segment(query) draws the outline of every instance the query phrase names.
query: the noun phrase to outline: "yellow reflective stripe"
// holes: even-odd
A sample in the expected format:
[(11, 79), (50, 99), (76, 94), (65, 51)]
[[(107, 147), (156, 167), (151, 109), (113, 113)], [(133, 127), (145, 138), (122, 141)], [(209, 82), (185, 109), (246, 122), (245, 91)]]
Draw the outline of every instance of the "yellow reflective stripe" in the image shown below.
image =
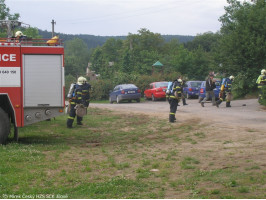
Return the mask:
[(82, 92), (77, 92), (77, 94), (82, 94)]
[(170, 113), (170, 115), (175, 115), (175, 113)]
[(71, 104), (77, 104), (75, 102), (71, 102)]
[(83, 98), (82, 97), (78, 97), (79, 100)]
[(68, 117), (68, 119), (73, 119), (74, 121), (74, 117)]

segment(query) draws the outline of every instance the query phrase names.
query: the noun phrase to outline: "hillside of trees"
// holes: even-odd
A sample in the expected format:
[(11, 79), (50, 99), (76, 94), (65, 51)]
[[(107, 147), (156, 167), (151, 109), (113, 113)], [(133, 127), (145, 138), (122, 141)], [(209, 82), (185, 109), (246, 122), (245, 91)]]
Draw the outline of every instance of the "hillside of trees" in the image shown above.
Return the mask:
[[(63, 38), (63, 41), (67, 41), (72, 40), (76, 38), (78, 38), (84, 41), (88, 47), (88, 49), (94, 48), (100, 46), (102, 46), (107, 40), (111, 38), (124, 40), (128, 37), (126, 36), (99, 36), (84, 34), (78, 34), (78, 35), (59, 33), (55, 32), (55, 35), (59, 35), (62, 40)], [(174, 35), (162, 35), (162, 36), (167, 43), (173, 39), (177, 39), (180, 43), (185, 43), (194, 39), (194, 36), (190, 36)], [(48, 31), (44, 31), (39, 29), (38, 31), (42, 38), (50, 38), (52, 34), (52, 33)]]

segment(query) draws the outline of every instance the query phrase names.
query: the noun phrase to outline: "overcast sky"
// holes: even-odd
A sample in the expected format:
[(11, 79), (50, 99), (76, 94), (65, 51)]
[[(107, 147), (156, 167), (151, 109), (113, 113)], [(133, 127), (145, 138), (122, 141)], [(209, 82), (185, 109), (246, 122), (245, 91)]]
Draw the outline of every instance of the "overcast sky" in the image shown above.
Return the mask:
[(195, 35), (204, 33), (210, 31), (215, 32), (220, 29), (221, 24), (218, 20), (225, 12), (223, 7), (228, 5), (226, 0), (6, 0), (5, 3), (10, 9), (10, 14), (17, 13), (21, 14), (20, 20), (25, 23), (43, 30), (51, 31), (52, 27), (51, 22), (53, 18), (56, 21), (55, 32), (70, 34), (87, 34), (105, 36), (109, 36), (128, 35), (128, 33), (135, 33), (142, 28), (146, 28), (152, 32), (156, 33), (174, 35)]

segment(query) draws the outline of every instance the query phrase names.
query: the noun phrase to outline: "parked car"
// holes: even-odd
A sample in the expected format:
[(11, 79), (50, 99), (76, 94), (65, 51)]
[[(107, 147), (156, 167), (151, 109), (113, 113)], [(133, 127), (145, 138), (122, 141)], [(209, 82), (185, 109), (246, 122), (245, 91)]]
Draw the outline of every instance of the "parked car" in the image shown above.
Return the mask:
[(165, 93), (167, 89), (168, 84), (169, 83), (164, 81), (162, 82), (154, 82), (148, 85), (150, 86), (144, 91), (144, 98), (147, 99), (152, 99), (150, 100), (155, 101), (159, 99), (164, 99), (166, 98), (166, 94)]
[(126, 100), (129, 102), (133, 101), (131, 100), (137, 100), (135, 101), (140, 102), (141, 94), (141, 92), (139, 88), (133, 84), (120, 84), (122, 85), (118, 85), (112, 90), (114, 91), (110, 91), (109, 98), (109, 102), (111, 103), (115, 102), (119, 103), (122, 101)]
[(184, 85), (183, 90), (184, 96), (188, 99), (194, 97), (194, 98), (198, 98), (201, 85), (203, 81), (187, 81)]
[[(205, 98), (206, 94), (206, 81), (203, 81), (200, 88), (199, 98), (197, 99), (199, 99), (199, 103)], [(221, 86), (221, 81), (217, 80), (216, 79), (215, 85), (216, 83), (216, 88), (214, 89), (215, 99), (217, 100), (219, 99), (219, 95)], [(210, 99), (207, 100), (211, 100), (212, 97), (210, 95)]]

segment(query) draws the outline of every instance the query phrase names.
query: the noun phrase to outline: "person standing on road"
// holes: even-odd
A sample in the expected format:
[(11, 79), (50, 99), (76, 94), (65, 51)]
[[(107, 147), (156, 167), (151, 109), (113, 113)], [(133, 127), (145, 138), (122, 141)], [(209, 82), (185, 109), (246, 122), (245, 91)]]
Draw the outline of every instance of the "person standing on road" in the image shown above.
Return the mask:
[[(231, 107), (230, 103), (232, 99), (232, 92), (231, 94), (232, 88), (232, 83), (234, 79), (234, 76), (231, 75), (229, 78), (224, 78), (222, 81), (221, 89), (219, 95), (219, 99), (220, 100), (216, 101), (216, 106), (219, 107), (219, 106), (222, 102), (223, 101), (225, 96), (226, 96), (226, 107)], [(224, 92), (226, 93), (224, 96)]]
[(213, 106), (217, 105), (215, 103), (215, 98), (214, 91), (212, 91), (216, 88), (215, 81), (214, 79), (213, 81), (214, 75), (212, 72), (210, 75), (209, 73), (209, 77), (206, 81), (206, 94), (205, 98), (201, 101), (201, 106), (204, 107), (204, 103), (210, 98), (211, 95), (212, 97), (212, 104)]
[(256, 82), (258, 84), (259, 96), (258, 100), (260, 101), (263, 97), (262, 96), (262, 89), (265, 85), (266, 87), (266, 70), (264, 69), (262, 69), (261, 72), (261, 74), (258, 78)]
[(178, 78), (181, 79), (182, 83), (181, 81), (181, 95), (183, 106), (188, 105), (186, 102), (186, 99), (184, 95), (183, 90), (185, 82), (182, 77)]
[(176, 120), (175, 114), (177, 110), (177, 107), (181, 97), (181, 84), (182, 80), (180, 79), (178, 79), (173, 81), (172, 87), (170, 91), (169, 99), (170, 109), (169, 118), (169, 122), (172, 123)]

